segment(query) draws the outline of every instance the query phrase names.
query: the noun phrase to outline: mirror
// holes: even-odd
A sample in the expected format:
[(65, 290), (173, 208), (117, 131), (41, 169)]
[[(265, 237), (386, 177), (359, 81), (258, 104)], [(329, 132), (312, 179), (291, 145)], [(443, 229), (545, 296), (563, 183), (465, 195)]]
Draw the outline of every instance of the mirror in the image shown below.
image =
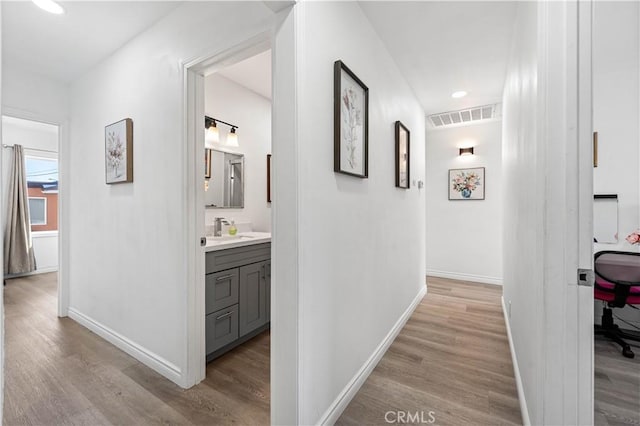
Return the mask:
[(244, 155), (240, 154), (214, 150), (206, 150), (205, 161), (205, 207), (210, 208), (244, 208)]
[(602, 194), (600, 195), (594, 195), (593, 219), (594, 227), (594, 242), (601, 243), (612, 243), (614, 244), (618, 242), (618, 199), (617, 194)]

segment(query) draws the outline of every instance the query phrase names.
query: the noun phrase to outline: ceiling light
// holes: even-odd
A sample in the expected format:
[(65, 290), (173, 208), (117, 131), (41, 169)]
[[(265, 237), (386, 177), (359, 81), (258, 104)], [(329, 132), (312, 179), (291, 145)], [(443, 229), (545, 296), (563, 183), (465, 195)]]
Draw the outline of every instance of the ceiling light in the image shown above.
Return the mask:
[(461, 98), (467, 95), (467, 92), (465, 91), (457, 91), (453, 93), (452, 93), (451, 97), (454, 98)]
[(35, 5), (48, 12), (54, 14), (62, 14), (64, 13), (64, 9), (59, 4), (52, 0), (32, 0)]
[(226, 143), (227, 146), (232, 147), (237, 147), (239, 146), (238, 141), (238, 136), (236, 132), (236, 128), (234, 127), (233, 126), (230, 132), (227, 136)]

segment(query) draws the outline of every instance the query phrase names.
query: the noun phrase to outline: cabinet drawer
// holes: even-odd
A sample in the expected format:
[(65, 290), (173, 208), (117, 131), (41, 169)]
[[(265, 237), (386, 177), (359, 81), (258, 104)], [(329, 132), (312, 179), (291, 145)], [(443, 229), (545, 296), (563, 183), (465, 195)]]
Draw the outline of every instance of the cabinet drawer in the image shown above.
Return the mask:
[(239, 270), (237, 268), (206, 275), (205, 302), (205, 310), (206, 314), (210, 314), (219, 310), (238, 303)]
[(213, 313), (206, 316), (206, 353), (209, 354), (236, 340), (239, 336), (238, 327), (238, 304), (229, 307)]
[(206, 252), (206, 272), (207, 274), (238, 267), (253, 263), (269, 260), (271, 256), (271, 243), (261, 243), (252, 245), (216, 251)]

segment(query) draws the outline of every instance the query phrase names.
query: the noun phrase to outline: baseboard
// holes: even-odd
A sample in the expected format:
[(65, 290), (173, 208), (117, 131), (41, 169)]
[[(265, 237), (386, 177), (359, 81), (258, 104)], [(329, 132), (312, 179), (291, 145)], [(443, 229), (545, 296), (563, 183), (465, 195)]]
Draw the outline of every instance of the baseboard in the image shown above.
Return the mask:
[(508, 315), (504, 299), (504, 297), (501, 298), (503, 314), (505, 322), (508, 338), (515, 378), (516, 382), (519, 401), (523, 424), (525, 426), (530, 426), (531, 424), (526, 399), (524, 392), (522, 380), (517, 360), (516, 352), (514, 347), (512, 334), (510, 326), (510, 319)]
[(123, 351), (155, 371), (177, 384), (181, 386), (182, 376), (180, 368), (111, 329), (85, 315), (73, 308), (68, 308), (68, 315), (69, 317)]
[(386, 336), (359, 370), (349, 382), (319, 420), (317, 424), (326, 425), (334, 425), (342, 413), (354, 397), (383, 356), (396, 337), (400, 332), (416, 308), (427, 292), (426, 286), (423, 286), (417, 295)]
[(503, 280), (499, 277), (493, 277), (460, 273), (427, 269), (427, 275), (429, 276), (459, 280), (490, 284), (498, 285), (502, 285)]

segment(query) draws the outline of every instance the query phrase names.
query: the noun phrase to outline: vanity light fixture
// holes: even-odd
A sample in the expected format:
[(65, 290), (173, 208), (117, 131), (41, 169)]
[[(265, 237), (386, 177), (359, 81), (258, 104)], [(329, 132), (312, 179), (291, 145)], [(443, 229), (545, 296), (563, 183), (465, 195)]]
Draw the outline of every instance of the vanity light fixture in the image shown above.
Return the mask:
[(474, 155), (474, 149), (473, 147), (469, 147), (467, 148), (459, 148), (459, 156), (463, 156)]
[(236, 132), (236, 127), (232, 127), (229, 134), (227, 135), (226, 142), (226, 146), (233, 147), (237, 147), (239, 146), (238, 141), (238, 136)]
[(461, 98), (467, 95), (467, 92), (465, 91), (457, 91), (453, 93), (452, 93), (451, 97), (454, 98)]
[(231, 129), (225, 141), (222, 145), (230, 147), (238, 147), (238, 136), (236, 132), (238, 126), (226, 122), (218, 119), (207, 116), (205, 116), (205, 147), (209, 149), (214, 149), (216, 144), (220, 145), (220, 139), (219, 130), (217, 124), (223, 124), (229, 126)]
[(42, 9), (50, 13), (55, 14), (64, 14), (64, 8), (56, 2), (52, 0), (32, 0), (33, 3)]
[(210, 120), (207, 128), (207, 120), (205, 119), (206, 132), (205, 133), (205, 148), (212, 149), (214, 148), (214, 144), (219, 143), (219, 130), (216, 125), (216, 120)]

